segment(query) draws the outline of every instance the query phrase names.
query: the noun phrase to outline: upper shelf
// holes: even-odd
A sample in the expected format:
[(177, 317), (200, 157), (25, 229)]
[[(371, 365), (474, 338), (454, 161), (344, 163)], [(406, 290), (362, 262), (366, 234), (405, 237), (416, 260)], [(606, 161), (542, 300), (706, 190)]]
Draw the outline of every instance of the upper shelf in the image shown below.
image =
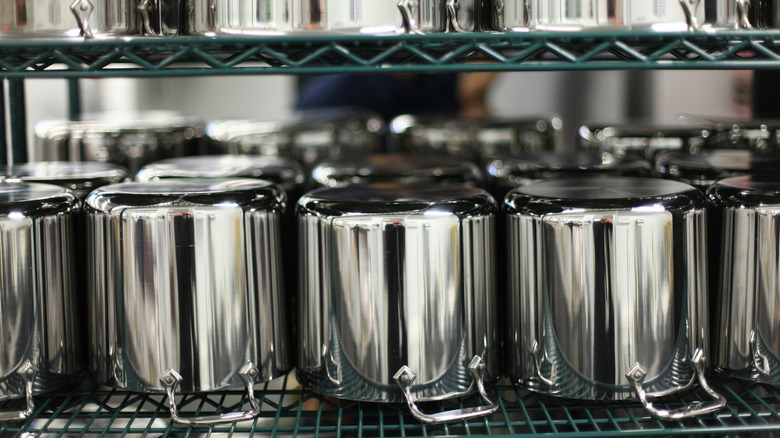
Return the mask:
[(628, 31), (618, 32), (593, 32), (476, 33), (466, 34), (451, 33), (426, 35), (358, 36), (323, 35), (311, 36), (128, 38), (97, 40), (7, 40), (0, 42), (0, 78), (38, 77), (44, 78), (182, 76), (201, 75), (408, 72), (637, 69), (753, 69), (780, 68), (780, 31), (741, 31), (678, 33), (664, 33)]

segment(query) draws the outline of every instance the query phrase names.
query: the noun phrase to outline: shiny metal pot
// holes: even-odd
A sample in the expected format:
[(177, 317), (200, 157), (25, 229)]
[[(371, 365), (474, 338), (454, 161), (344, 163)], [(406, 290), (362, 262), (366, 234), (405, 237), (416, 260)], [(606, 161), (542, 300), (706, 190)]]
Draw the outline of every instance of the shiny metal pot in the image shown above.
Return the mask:
[(639, 158), (654, 161), (657, 155), (663, 153), (671, 151), (682, 151), (694, 153), (710, 148), (716, 136), (715, 130), (712, 126), (704, 124), (690, 125), (615, 124), (589, 124), (579, 127), (579, 144), (585, 150), (592, 153), (607, 153), (617, 158), (628, 157)]
[(0, 284), (0, 394), (0, 400), (26, 396), (27, 407), (24, 411), (0, 414), (0, 421), (13, 421), (27, 419), (35, 410), (32, 395), (55, 390), (74, 383), (83, 376), (85, 369), (79, 326), (82, 316), (77, 305), (78, 292), (75, 287), (75, 267), (73, 263), (74, 223), (80, 208), (79, 200), (69, 191), (53, 185), (3, 182), (0, 186)]
[(87, 115), (83, 121), (70, 121), (60, 120), (42, 121), (35, 125), (36, 138), (31, 155), (31, 161), (94, 161), (116, 164), (126, 167), (134, 175), (143, 165), (165, 158), (201, 154), (204, 148), (203, 141), (205, 127), (199, 118), (166, 111), (148, 111), (136, 113), (106, 113)]
[(319, 32), (334, 32), (356, 34), (389, 34), (407, 31), (417, 33), (442, 32), (446, 30), (446, 10), (442, 1), (431, 0), (346, 0), (188, 0), (188, 33), (198, 35), (219, 35), (254, 34), (258, 35), (309, 34)]
[(390, 123), (391, 141), (400, 152), (418, 155), (443, 155), (485, 163), (493, 158), (514, 156), (530, 153), (559, 150), (563, 148), (562, 122), (558, 116), (475, 120), (471, 121), (458, 119), (438, 118), (423, 118), (405, 115), (396, 118)]
[(92, 191), (102, 186), (124, 182), (129, 176), (127, 169), (117, 165), (95, 162), (67, 162), (55, 161), (53, 162), (34, 162), (18, 164), (0, 169), (0, 179), (7, 181), (13, 181), (35, 183), (53, 184), (70, 190), (83, 202)]
[(751, 174), (773, 173), (780, 169), (780, 156), (760, 154), (745, 150), (713, 150), (695, 154), (691, 154), (680, 152), (673, 152), (660, 155), (656, 161), (656, 172), (659, 176), (692, 185), (704, 191), (717, 180), (733, 176)]
[[(708, 352), (706, 233), (706, 203), (702, 193), (687, 185), (670, 181), (641, 178), (604, 178), (545, 181), (516, 189), (506, 197), (505, 207), (508, 235), (509, 284), (507, 302), (507, 374), (512, 381), (534, 391), (562, 397), (592, 400), (641, 400), (647, 410), (660, 418), (677, 419), (716, 411), (725, 405), (725, 398), (711, 390), (704, 377), (705, 356)], [(696, 379), (713, 400), (671, 411), (655, 408), (649, 399), (687, 389)]]
[(682, 116), (683, 121), (702, 122), (709, 123), (715, 131), (716, 135), (711, 142), (711, 149), (736, 149), (749, 150), (758, 153), (776, 154), (780, 152), (780, 120), (765, 120), (755, 119), (751, 120), (693, 116)]
[(650, 163), (642, 159), (630, 157), (618, 158), (607, 155), (584, 153), (558, 154), (545, 153), (527, 154), (516, 157), (502, 158), (491, 161), (486, 167), (486, 172), (489, 186), (493, 195), (498, 199), (502, 199), (513, 188), (546, 180), (582, 177), (606, 177), (610, 176), (647, 177), (652, 176), (652, 167)]
[(35, 38), (112, 37), (126, 35), (140, 34), (140, 27), (138, 17), (138, 0), (123, 0), (107, 1), (85, 0), (4, 0), (0, 5), (0, 38)]
[(141, 14), (144, 30), (147, 35), (154, 36), (173, 36), (184, 34), (184, 17), (186, 0), (139, 0), (139, 4), (138, 8)]
[(780, 243), (777, 231), (780, 220), (780, 179), (775, 175), (733, 177), (719, 181), (710, 188), (708, 193), (714, 216), (711, 222), (719, 224), (719, 229), (712, 233), (720, 245), (719, 257), (712, 257), (719, 261), (717, 292), (718, 322), (714, 339), (716, 352), (713, 363), (716, 369), (731, 376), (759, 382), (775, 384), (780, 383), (780, 329), (776, 314), (780, 297), (778, 278)]
[(749, 20), (753, 27), (761, 29), (780, 29), (780, 1), (774, 0), (742, 0), (742, 3), (749, 3), (748, 7), (749, 13)]
[[(283, 191), (271, 183), (250, 179), (181, 179), (107, 186), (92, 193), (86, 204), (91, 255), (90, 296), (91, 369), (97, 382), (132, 391), (166, 391), (174, 422), (197, 426), (254, 418), (260, 411), (253, 394), (253, 384), (284, 375), (291, 367), (282, 273), (280, 229), (285, 203)], [(241, 386), (246, 385), (252, 411), (189, 419), (180, 417), (175, 402), (175, 392), (210, 392)]]
[[(297, 210), (301, 248), (300, 265), (306, 267), (300, 281), (298, 381), (317, 392), (339, 398), (376, 402), (407, 402), (415, 418), (427, 423), (451, 421), (494, 412), (498, 407), (485, 392), (484, 384), (498, 377), (498, 332), (497, 307), (493, 261), (495, 206), (493, 199), (482, 190), (457, 186), (392, 184), (388, 183), (315, 190), (300, 199)], [(417, 401), (459, 397), (476, 387), (488, 405), (463, 411), (424, 415), (416, 406)]]
[(483, 180), (479, 167), (472, 163), (445, 157), (420, 157), (412, 155), (394, 154), (373, 154), (360, 159), (344, 159), (324, 162), (314, 168), (312, 172), (314, 183), (322, 187), (338, 188), (356, 184), (385, 183), (422, 184), (444, 184), (463, 185), (473, 187), (481, 187)]
[(540, 30), (578, 30), (604, 28), (628, 29), (647, 28), (658, 31), (681, 31), (698, 28), (704, 17), (704, 8), (699, 6), (700, 0), (659, 0), (655, 1), (619, 0), (531, 0), (532, 28)]

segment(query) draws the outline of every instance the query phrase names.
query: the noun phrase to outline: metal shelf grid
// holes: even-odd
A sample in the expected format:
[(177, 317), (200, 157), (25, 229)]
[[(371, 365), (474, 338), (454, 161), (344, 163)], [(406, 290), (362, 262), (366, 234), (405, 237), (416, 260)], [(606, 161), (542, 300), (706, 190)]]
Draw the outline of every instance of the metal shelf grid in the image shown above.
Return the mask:
[[(602, 402), (581, 402), (542, 396), (503, 385), (496, 388), (501, 408), (497, 413), (487, 418), (439, 426), (425, 426), (414, 420), (403, 405), (385, 405), (332, 400), (297, 387), (291, 376), (257, 388), (264, 412), (254, 421), (200, 429), (174, 426), (170, 424), (165, 398), (161, 395), (130, 393), (85, 385), (79, 390), (37, 398), (38, 405), (33, 418), (21, 423), (2, 425), (0, 436), (34, 437), (129, 436), (157, 437), (202, 436), (224, 437), (265, 436), (297, 436), (418, 437), (435, 435), (462, 436), (530, 436), (543, 435), (562, 437), (651, 436), (776, 433), (780, 432), (780, 389), (730, 380), (717, 380), (713, 385), (727, 397), (729, 403), (721, 412), (690, 420), (667, 422), (651, 418), (638, 403)], [(229, 391), (216, 394), (177, 396), (183, 414), (196, 415), (247, 408), (246, 399), (241, 391)], [(695, 392), (682, 397), (669, 397), (656, 403), (668, 408), (689, 404), (702, 395)], [(478, 396), (454, 403), (429, 403), (422, 406), (433, 411), (478, 404)], [(21, 401), (10, 401), (0, 406), (4, 410), (21, 409)]]
[(13, 78), (143, 77), (204, 75), (405, 72), (645, 69), (747, 69), (780, 68), (780, 31), (742, 31), (663, 33), (645, 31), (601, 32), (474, 33), (468, 34), (451, 33), (426, 35), (354, 36), (331, 35), (266, 37), (249, 36), (229, 37), (126, 38), (95, 40), (0, 40), (0, 77)]

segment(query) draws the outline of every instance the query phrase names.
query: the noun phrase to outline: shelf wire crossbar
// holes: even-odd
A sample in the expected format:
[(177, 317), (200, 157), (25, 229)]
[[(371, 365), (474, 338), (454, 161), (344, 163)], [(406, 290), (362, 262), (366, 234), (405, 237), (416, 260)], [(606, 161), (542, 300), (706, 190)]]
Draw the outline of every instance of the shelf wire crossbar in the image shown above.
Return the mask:
[[(652, 417), (636, 402), (587, 402), (548, 397), (502, 384), (494, 389), (500, 409), (491, 416), (439, 426), (424, 425), (416, 421), (402, 404), (381, 404), (331, 399), (300, 388), (291, 376), (258, 386), (257, 391), (262, 410), (256, 420), (198, 428), (177, 426), (171, 423), (164, 395), (126, 392), (86, 383), (79, 388), (58, 394), (37, 397), (37, 409), (28, 421), (0, 425), (0, 436), (28, 437), (87, 437), (118, 436), (129, 437), (228, 436), (308, 436), (417, 437), (440, 435), (513, 437), (544, 435), (562, 437), (654, 436), (678, 436), (780, 432), (780, 388), (731, 380), (716, 380), (713, 386), (728, 398), (727, 407), (717, 413), (680, 421), (662, 421)], [(245, 392), (233, 390), (207, 394), (189, 394), (177, 396), (182, 415), (192, 416), (240, 410), (249, 404)], [(677, 396), (670, 396), (657, 403), (668, 409), (689, 405), (704, 397), (703, 390)], [(439, 411), (470, 406), (480, 401), (478, 395), (459, 400), (423, 404), (426, 410)], [(1, 410), (17, 410), (23, 407), (21, 399), (0, 403)]]
[(144, 38), (45, 40), (8, 39), (0, 41), (0, 77), (8, 79), (34, 77), (74, 78), (83, 77), (145, 77), (201, 75), (410, 72), (548, 70), (667, 69), (767, 69), (780, 67), (780, 31), (737, 31), (664, 33), (644, 31), (598, 32), (460, 33), (379, 36), (375, 35), (259, 36)]

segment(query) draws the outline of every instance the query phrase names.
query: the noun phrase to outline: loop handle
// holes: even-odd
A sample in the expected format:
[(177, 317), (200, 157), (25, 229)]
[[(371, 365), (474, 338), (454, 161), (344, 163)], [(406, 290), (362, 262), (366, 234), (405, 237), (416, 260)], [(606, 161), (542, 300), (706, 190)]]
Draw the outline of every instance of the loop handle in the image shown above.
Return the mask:
[(700, 29), (700, 24), (697, 17), (696, 13), (700, 3), (700, 0), (678, 0), (681, 6), (685, 15), (687, 25), (689, 31), (694, 31)]
[(90, 17), (94, 10), (94, 4), (89, 0), (74, 0), (70, 7), (71, 11), (75, 16), (82, 33), (82, 36), (88, 39), (94, 38), (94, 35), (91, 29), (89, 22)]
[(403, 26), (406, 32), (410, 34), (422, 34), (419, 28), (419, 24), (417, 18), (420, 5), (420, 0), (399, 0), (398, 5), (397, 5), (401, 13), (403, 22)]
[(480, 396), (487, 405), (460, 409), (432, 414), (425, 414), (420, 410), (416, 404), (417, 401), (427, 401), (423, 399), (416, 400), (411, 392), (412, 385), (417, 375), (407, 366), (401, 367), (398, 372), (394, 375), (394, 379), (401, 388), (410, 410), (413, 416), (419, 421), (425, 424), (438, 424), (465, 420), (491, 414), (498, 410), (498, 404), (489, 397), (484, 385), (485, 368), (485, 364), (483, 360), (480, 356), (474, 356), (468, 367), (468, 370), (476, 384)]
[(245, 382), (247, 390), (248, 397), (252, 410), (244, 412), (232, 412), (215, 415), (201, 416), (189, 418), (181, 417), (178, 410), (175, 399), (175, 391), (180, 383), (183, 379), (181, 375), (173, 369), (168, 370), (168, 372), (161, 377), (160, 381), (166, 392), (168, 399), (171, 418), (174, 423), (195, 427), (237, 422), (251, 420), (255, 418), (260, 412), (260, 406), (254, 396), (254, 385), (259, 375), (259, 371), (251, 362), (247, 362), (241, 369), (239, 373)]
[(23, 381), (27, 407), (24, 411), (10, 412), (0, 413), (0, 423), (7, 422), (12, 422), (25, 420), (32, 416), (35, 409), (33, 395), (33, 384), (39, 370), (27, 359), (16, 372), (20, 376)]
[(735, 0), (737, 11), (737, 18), (738, 20), (737, 24), (738, 28), (747, 29), (751, 29), (752, 27), (749, 18), (749, 14), (750, 0)]
[(459, 6), (458, 0), (446, 0), (446, 7), (449, 21), (455, 31), (461, 33), (471, 32), (460, 25), (457, 13)]
[(138, 9), (141, 15), (144, 29), (147, 34), (153, 36), (161, 36), (159, 32), (155, 31), (152, 25), (152, 19), (151, 14), (153, 9), (158, 6), (153, 2), (160, 1), (158, 0), (141, 0), (140, 4), (138, 5)]
[(705, 360), (702, 349), (697, 349), (694, 354), (691, 364), (702, 388), (712, 399), (711, 401), (699, 402), (673, 410), (659, 409), (655, 408), (652, 402), (648, 401), (647, 391), (642, 386), (648, 371), (637, 362), (627, 373), (626, 376), (629, 380), (638, 398), (646, 410), (656, 417), (662, 420), (679, 420), (707, 414), (715, 412), (724, 407), (726, 403), (726, 398), (710, 387), (704, 375), (704, 364)]
[(770, 377), (771, 373), (771, 367), (769, 363), (769, 359), (763, 354), (759, 350), (758, 345), (758, 335), (756, 331), (752, 330), (750, 334), (750, 341), (749, 341), (751, 349), (753, 363), (758, 374), (764, 377)]

